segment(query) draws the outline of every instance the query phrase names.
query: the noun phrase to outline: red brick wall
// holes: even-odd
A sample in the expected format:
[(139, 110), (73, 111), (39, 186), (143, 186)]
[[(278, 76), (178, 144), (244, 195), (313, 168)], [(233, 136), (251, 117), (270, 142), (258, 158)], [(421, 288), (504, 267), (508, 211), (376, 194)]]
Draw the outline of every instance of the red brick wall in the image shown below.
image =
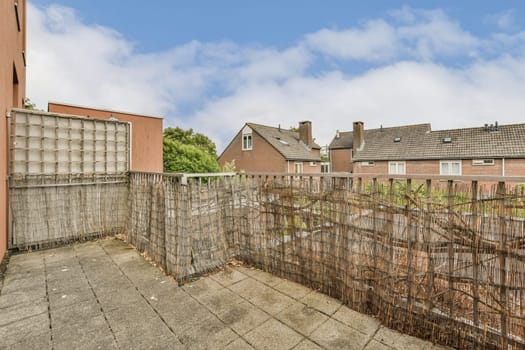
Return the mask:
[(525, 159), (505, 159), (505, 176), (525, 176)]
[(352, 149), (333, 149), (335, 150), (330, 150), (330, 154), (331, 170), (333, 172), (353, 172), (352, 153)]
[[(260, 135), (253, 131), (252, 134), (252, 150), (242, 150), (242, 132), (239, 132), (220, 156), (219, 159), (219, 163), (221, 167), (225, 165), (225, 163), (235, 160), (236, 171), (259, 172), (287, 172), (287, 164), (282, 155), (273, 147), (264, 140)], [(293, 164), (291, 166), (293, 170)]]
[[(235, 160), (236, 171), (259, 172), (294, 172), (294, 163), (302, 161), (285, 160), (283, 156), (263, 138), (253, 130), (252, 135), (252, 150), (242, 150), (242, 132), (239, 132), (228, 146), (219, 157), (219, 163), (222, 168), (228, 162)], [(322, 164), (318, 161), (315, 162), (315, 166), (311, 166), (309, 161), (303, 161), (303, 173), (320, 173)], [(312, 150), (316, 155), (320, 157), (320, 150)]]
[[(466, 159), (462, 161), (462, 175), (469, 176), (485, 175), (490, 176), (502, 176), (502, 159), (494, 159), (494, 165), (473, 165), (471, 159)], [(440, 160), (424, 160), (420, 161), (406, 161), (406, 174), (423, 175), (440, 175)], [(505, 176), (525, 176), (525, 159), (505, 159)], [(374, 166), (370, 167), (363, 167), (360, 162), (354, 163), (354, 172), (357, 173), (388, 174), (388, 161), (376, 161)]]
[(92, 108), (81, 107), (63, 104), (53, 103), (48, 103), (48, 112), (68, 114), (104, 119), (108, 119), (113, 116), (120, 121), (127, 121), (132, 123), (131, 132), (131, 158), (131, 169), (136, 171), (157, 172), (163, 172), (163, 119), (159, 118)]

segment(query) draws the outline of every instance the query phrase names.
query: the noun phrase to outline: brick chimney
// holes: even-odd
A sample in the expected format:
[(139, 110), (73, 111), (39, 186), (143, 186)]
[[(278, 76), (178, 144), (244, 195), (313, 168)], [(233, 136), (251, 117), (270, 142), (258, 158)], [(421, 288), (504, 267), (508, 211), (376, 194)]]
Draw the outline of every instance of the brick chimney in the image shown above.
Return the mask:
[(300, 140), (304, 142), (308, 147), (313, 147), (312, 126), (310, 121), (302, 121), (300, 122), (299, 123), (299, 136)]
[(364, 123), (360, 121), (358, 121), (353, 123), (353, 149), (354, 151), (359, 150), (361, 150), (364, 145), (365, 140), (364, 139)]

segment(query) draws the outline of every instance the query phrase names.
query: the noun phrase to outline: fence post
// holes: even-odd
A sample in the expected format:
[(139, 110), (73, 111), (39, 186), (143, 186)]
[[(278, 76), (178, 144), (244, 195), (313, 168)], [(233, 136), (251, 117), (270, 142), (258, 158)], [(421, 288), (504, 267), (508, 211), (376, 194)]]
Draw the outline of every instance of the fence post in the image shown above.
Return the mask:
[(407, 223), (407, 292), (407, 301), (408, 311), (411, 312), (413, 307), (413, 301), (414, 279), (413, 256), (414, 235), (414, 231), (413, 224), (411, 208), (412, 194), (412, 183), (411, 179), (406, 179), (406, 203), (405, 212)]
[(428, 275), (427, 280), (427, 305), (428, 313), (430, 314), (434, 306), (433, 300), (434, 286), (434, 278), (435, 274), (434, 267), (433, 254), (432, 250), (433, 242), (431, 235), (431, 215), (432, 206), (431, 202), (432, 180), (427, 178), (426, 183), (426, 209), (424, 225), (425, 239), (426, 248), (427, 254), (427, 270)]
[(500, 273), (499, 275), (500, 279), (499, 283), (500, 285), (500, 301), (501, 335), (501, 349), (507, 349), (508, 345), (508, 341), (507, 337), (508, 331), (508, 324), (507, 311), (508, 303), (506, 283), (506, 261), (507, 239), (505, 229), (505, 182), (499, 181), (497, 188), (497, 198), (498, 204), (499, 226), (500, 244), (498, 257)]
[(479, 252), (480, 239), (481, 233), (479, 232), (478, 217), (478, 181), (473, 180), (471, 184), (471, 207), (471, 229), (474, 242), (474, 246), (472, 252), (473, 274), (473, 321), (475, 326), (479, 326), (479, 303), (480, 299), (479, 292), (479, 267), (480, 263)]
[(447, 189), (447, 204), (448, 226), (448, 234), (449, 232), (448, 241), (448, 294), (449, 314), (448, 316), (450, 320), (453, 320), (454, 304), (454, 280), (453, 276), (454, 272), (454, 260), (455, 256), (454, 251), (454, 243), (453, 220), (454, 216), (453, 211), (454, 201), (453, 180), (448, 180)]

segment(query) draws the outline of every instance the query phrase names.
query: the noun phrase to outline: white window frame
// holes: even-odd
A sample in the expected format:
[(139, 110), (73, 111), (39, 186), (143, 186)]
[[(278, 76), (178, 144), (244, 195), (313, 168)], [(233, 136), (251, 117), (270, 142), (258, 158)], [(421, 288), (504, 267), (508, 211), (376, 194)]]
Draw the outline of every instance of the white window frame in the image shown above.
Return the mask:
[(242, 150), (244, 151), (253, 149), (253, 140), (251, 132), (250, 134), (243, 134), (242, 137)]
[(313, 161), (312, 161), (308, 164), (312, 167), (313, 167), (317, 166), (317, 162)]
[[(462, 161), (460, 160), (441, 160), (440, 163), (440, 175), (445, 176), (461, 176), (462, 174)], [(450, 169), (452, 169), (451, 165), (453, 164), (458, 164), (459, 166), (459, 173), (457, 174), (452, 174), (450, 173)], [(443, 169), (443, 165), (446, 164), (447, 164), (449, 169), (448, 173), (444, 173)]]
[(495, 164), (495, 160), (493, 159), (473, 159), (472, 161), (472, 165), (475, 166), (494, 166)]
[[(304, 163), (302, 162), (294, 162), (294, 173), (303, 173), (304, 171)], [(298, 171), (299, 170), (301, 171)]]
[(361, 161), (360, 164), (362, 167), (371, 167), (375, 166), (375, 162), (373, 161)]
[[(406, 175), (406, 162), (404, 161), (389, 161), (388, 164), (388, 174), (391, 175)], [(395, 168), (395, 170), (393, 172), (391, 168), (393, 165)], [(400, 167), (402, 167), (401, 171), (400, 172)]]

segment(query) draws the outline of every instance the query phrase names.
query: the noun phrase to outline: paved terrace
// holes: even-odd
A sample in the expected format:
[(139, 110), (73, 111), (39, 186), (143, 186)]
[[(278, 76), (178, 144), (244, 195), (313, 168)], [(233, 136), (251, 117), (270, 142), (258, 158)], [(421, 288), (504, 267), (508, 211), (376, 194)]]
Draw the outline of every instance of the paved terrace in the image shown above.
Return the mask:
[(424, 341), (398, 333), (382, 326), (373, 318), (354, 312), (335, 300), (297, 284), (254, 269), (240, 266), (229, 266), (220, 272), (179, 287), (174, 280), (144, 259), (138, 252), (120, 240), (107, 239), (55, 249), (11, 256), (0, 296), (0, 349), (230, 349), (292, 349), (296, 350), (317, 349), (365, 349), (369, 350), (396, 349), (445, 349)]

